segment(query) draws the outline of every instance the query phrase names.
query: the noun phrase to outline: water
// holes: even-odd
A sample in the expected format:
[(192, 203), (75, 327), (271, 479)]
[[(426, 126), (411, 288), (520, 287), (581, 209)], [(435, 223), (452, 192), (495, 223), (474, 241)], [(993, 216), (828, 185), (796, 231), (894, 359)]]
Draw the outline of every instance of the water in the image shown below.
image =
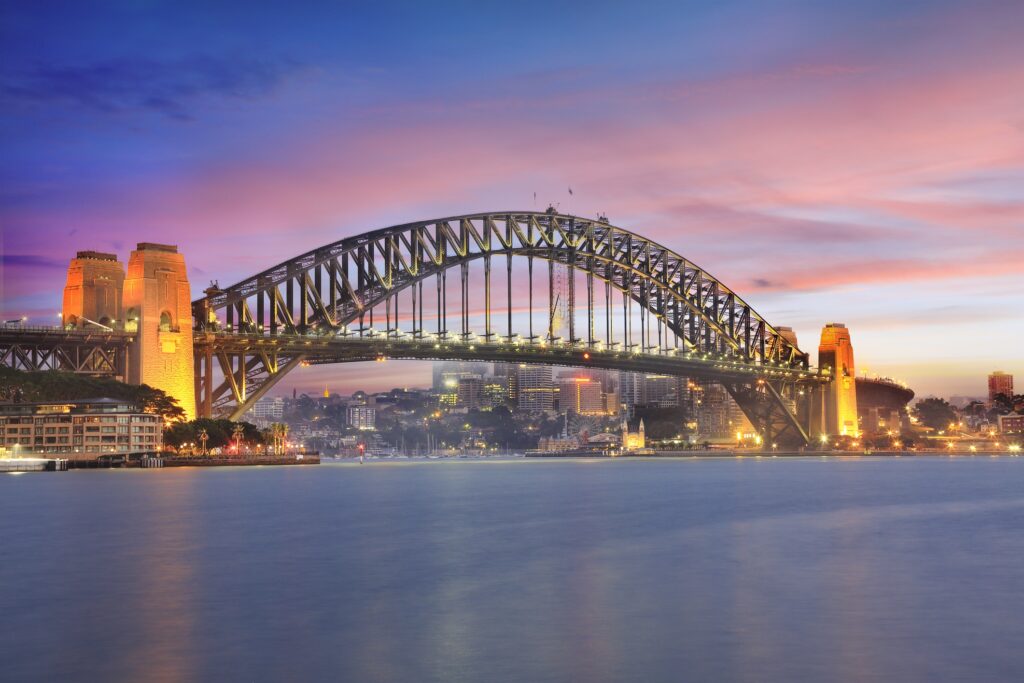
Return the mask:
[(1024, 662), (1024, 458), (787, 459), (734, 460), (441, 462), (265, 468), (98, 471), (0, 476), (0, 680), (233, 680), (440, 681), (917, 680), (1022, 680)]

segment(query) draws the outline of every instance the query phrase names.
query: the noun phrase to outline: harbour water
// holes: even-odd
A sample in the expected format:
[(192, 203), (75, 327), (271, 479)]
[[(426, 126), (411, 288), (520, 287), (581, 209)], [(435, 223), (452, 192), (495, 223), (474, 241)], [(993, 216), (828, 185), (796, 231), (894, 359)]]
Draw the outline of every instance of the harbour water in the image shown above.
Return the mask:
[(368, 463), (303, 467), (85, 471), (0, 476), (0, 678), (6, 681), (330, 680), (335, 681), (652, 681), (713, 680), (861, 681), (1022, 680), (1024, 669), (1024, 458), (830, 458)]

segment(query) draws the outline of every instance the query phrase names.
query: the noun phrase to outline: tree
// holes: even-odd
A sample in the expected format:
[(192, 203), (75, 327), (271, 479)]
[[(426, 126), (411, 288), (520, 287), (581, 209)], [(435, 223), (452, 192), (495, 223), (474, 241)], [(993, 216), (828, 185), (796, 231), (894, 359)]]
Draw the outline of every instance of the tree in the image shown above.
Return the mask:
[(946, 430), (951, 423), (957, 422), (957, 415), (955, 409), (945, 400), (938, 398), (927, 398), (919, 401), (914, 405), (914, 410), (920, 423), (937, 430)]
[(662, 439), (673, 438), (687, 434), (689, 430), (686, 426), (688, 419), (687, 411), (682, 407), (669, 407), (665, 408), (652, 406), (637, 406), (635, 410), (635, 421), (644, 420), (646, 436), (651, 439)]
[(207, 436), (206, 449), (223, 448), (232, 443), (234, 430), (237, 424), (242, 427), (242, 437), (245, 442), (254, 446), (264, 443), (263, 435), (255, 425), (247, 422), (238, 423), (223, 419), (198, 418), (192, 421), (174, 423), (164, 431), (164, 444), (178, 448), (187, 443), (198, 443), (200, 434), (205, 429)]
[(29, 402), (70, 401), (87, 399), (110, 398), (137, 404), (143, 411), (159, 415), (167, 422), (176, 422), (184, 419), (185, 413), (174, 398), (159, 389), (145, 385), (131, 385), (108, 377), (94, 377), (59, 371), (44, 371), (28, 372), (7, 368), (0, 368), (0, 400)]
[(184, 410), (175, 399), (161, 390), (142, 384), (136, 388), (137, 400), (142, 406), (145, 412), (153, 413), (161, 416), (167, 422), (178, 422), (183, 421), (186, 415)]
[(1024, 396), (1018, 395), (1015, 396), (1002, 393), (998, 393), (993, 397), (992, 404), (992, 408), (994, 415), (1006, 415), (1014, 412), (1017, 404)]
[(985, 402), (975, 400), (970, 402), (964, 407), (963, 411), (965, 415), (970, 415), (976, 417), (985, 417), (987, 410)]

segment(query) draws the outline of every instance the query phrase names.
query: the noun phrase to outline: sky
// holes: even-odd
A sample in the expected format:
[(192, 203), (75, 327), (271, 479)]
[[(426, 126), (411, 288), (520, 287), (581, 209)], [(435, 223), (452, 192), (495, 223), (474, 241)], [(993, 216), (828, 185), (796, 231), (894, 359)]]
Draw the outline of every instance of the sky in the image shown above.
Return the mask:
[[(59, 310), (66, 265), (76, 250), (116, 251), (124, 261), (137, 241), (174, 242), (186, 256), (194, 295), (212, 279), (227, 285), (321, 244), (389, 225), (475, 211), (542, 210), (551, 202), (563, 213), (609, 216), (612, 223), (656, 240), (720, 278), (774, 325), (792, 325), (812, 359), (822, 324), (843, 321), (850, 328), (859, 370), (904, 380), (921, 395), (983, 395), (988, 371), (1024, 374), (1024, 2), (622, 2), (540, 3), (418, 2), (278, 3), (125, 1), (0, 3), (0, 314), (50, 324)], [(283, 381), (279, 389), (354, 391), (429, 384), (429, 363), (304, 368)]]

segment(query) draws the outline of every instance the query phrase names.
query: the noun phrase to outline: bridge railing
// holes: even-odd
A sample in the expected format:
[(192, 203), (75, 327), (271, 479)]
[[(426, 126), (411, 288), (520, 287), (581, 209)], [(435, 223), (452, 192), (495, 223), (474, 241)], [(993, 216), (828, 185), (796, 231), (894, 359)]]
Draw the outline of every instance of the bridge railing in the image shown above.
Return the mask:
[(14, 333), (56, 335), (71, 335), (84, 337), (105, 336), (133, 336), (132, 333), (121, 330), (107, 330), (99, 328), (84, 328), (56, 326), (38, 326), (7, 324), (0, 326), (0, 333)]

